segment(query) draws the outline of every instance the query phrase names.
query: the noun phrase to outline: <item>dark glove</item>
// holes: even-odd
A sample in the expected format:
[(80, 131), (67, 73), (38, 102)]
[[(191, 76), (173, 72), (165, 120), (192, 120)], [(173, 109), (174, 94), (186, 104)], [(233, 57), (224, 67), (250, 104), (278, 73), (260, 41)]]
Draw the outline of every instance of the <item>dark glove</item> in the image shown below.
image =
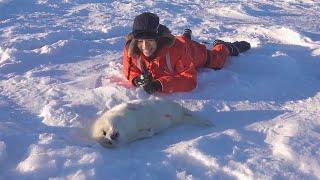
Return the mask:
[(221, 44), (225, 45), (228, 49), (230, 54), (228, 55), (233, 56), (238, 56), (240, 52), (241, 53), (244, 52), (250, 49), (251, 47), (250, 43), (249, 43), (245, 41), (237, 41), (232, 43), (230, 42), (225, 42), (221, 40), (216, 40), (213, 42), (213, 46), (215, 46), (219, 44)]
[(143, 73), (133, 79), (132, 82), (135, 87), (140, 87), (145, 85), (151, 82), (152, 81), (152, 77), (148, 74), (147, 73)]
[(151, 94), (158, 91), (161, 91), (162, 87), (161, 83), (159, 81), (155, 80), (156, 81), (151, 81), (151, 82), (144, 85), (143, 87), (145, 91), (149, 94)]

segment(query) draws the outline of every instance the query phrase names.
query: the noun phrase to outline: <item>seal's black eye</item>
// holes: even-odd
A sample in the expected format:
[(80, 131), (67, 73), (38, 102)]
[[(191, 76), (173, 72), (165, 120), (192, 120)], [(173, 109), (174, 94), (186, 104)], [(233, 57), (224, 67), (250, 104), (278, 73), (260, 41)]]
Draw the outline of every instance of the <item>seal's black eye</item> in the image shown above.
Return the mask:
[(103, 130), (103, 135), (106, 136), (106, 131)]

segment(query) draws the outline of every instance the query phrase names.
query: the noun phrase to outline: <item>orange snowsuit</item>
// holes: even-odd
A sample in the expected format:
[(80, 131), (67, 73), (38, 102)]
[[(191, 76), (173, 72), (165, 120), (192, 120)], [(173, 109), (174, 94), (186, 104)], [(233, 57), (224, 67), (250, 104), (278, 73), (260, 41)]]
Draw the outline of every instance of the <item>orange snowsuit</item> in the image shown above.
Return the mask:
[(195, 41), (190, 40), (183, 36), (176, 36), (173, 45), (163, 47), (157, 50), (154, 59), (150, 60), (141, 53), (131, 57), (128, 56), (128, 46), (125, 46), (123, 57), (123, 68), (125, 76), (131, 83), (133, 79), (145, 71), (148, 71), (154, 80), (158, 80), (161, 84), (162, 88), (161, 92), (166, 93), (190, 91), (196, 87), (197, 77), (196, 68), (202, 68), (206, 67), (216, 69), (221, 69), (223, 66), (229, 54), (228, 48), (221, 44), (217, 45), (211, 50), (207, 50), (205, 46)]

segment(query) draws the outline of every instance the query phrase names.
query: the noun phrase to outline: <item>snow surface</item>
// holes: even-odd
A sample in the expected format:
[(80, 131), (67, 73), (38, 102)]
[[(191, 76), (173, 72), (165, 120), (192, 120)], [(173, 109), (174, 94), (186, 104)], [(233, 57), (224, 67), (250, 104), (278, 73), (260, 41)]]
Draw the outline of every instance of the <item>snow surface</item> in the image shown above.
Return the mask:
[[(316, 0), (207, 1), (193, 0), (142, 1), (60, 0), (0, 0), (0, 179), (202, 179), (320, 179), (320, 171), (320, 2)], [(160, 16), (161, 22), (171, 28), (174, 34), (180, 34), (184, 28), (191, 28), (195, 40), (210, 42), (218, 38), (228, 41), (245, 40), (251, 42), (253, 48), (246, 53), (229, 59), (224, 69), (217, 71), (206, 69), (199, 70), (197, 88), (189, 93), (176, 93), (171, 95), (155, 94), (174, 101), (210, 119), (217, 126), (207, 129), (188, 126), (181, 126), (150, 138), (135, 142), (116, 149), (105, 149), (89, 138), (89, 127), (96, 117), (103, 111), (128, 100), (153, 98), (140, 89), (135, 89), (127, 83), (122, 74), (122, 50), (124, 43), (123, 36), (130, 32), (133, 18), (143, 11), (155, 12)]]

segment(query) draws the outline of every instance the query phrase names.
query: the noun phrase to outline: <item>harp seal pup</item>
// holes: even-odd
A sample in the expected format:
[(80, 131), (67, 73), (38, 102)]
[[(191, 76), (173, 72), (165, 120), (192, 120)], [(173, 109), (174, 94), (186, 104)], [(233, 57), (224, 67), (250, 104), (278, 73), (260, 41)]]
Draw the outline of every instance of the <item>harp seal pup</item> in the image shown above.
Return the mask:
[(135, 100), (120, 104), (103, 113), (94, 123), (92, 127), (92, 138), (105, 147), (115, 147), (121, 145), (143, 138), (150, 137), (164, 130), (184, 123), (188, 123), (206, 127), (214, 126), (211, 122), (202, 118), (191, 111), (183, 107), (178, 103), (163, 99), (150, 99), (148, 100)]

